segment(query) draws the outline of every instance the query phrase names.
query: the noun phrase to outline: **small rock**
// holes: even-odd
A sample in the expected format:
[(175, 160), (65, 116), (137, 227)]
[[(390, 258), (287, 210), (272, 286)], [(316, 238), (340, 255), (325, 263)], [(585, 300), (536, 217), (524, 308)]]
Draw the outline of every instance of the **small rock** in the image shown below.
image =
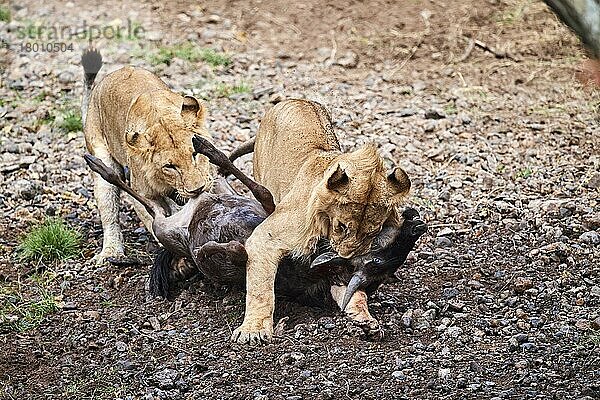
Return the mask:
[(406, 109), (401, 109), (395, 112), (396, 115), (400, 117), (407, 117), (418, 114), (418, 110), (413, 108), (404, 108)]
[(161, 389), (170, 389), (174, 387), (175, 382), (179, 376), (179, 371), (172, 369), (166, 368), (162, 370), (155, 373), (153, 377), (154, 380)]
[(581, 319), (576, 321), (575, 324), (576, 327), (581, 330), (586, 330), (590, 329), (591, 325), (590, 321)]
[(600, 173), (595, 173), (585, 185), (589, 188), (592, 189), (596, 189), (600, 188)]
[(448, 368), (440, 368), (438, 371), (438, 377), (442, 380), (447, 380), (450, 376), (451, 370)]
[(117, 361), (117, 366), (121, 369), (127, 371), (135, 369), (135, 364), (128, 360), (121, 360)]
[(158, 31), (154, 30), (156, 31), (149, 31), (144, 33), (144, 38), (150, 41), (157, 42), (161, 40), (162, 40), (163, 36), (164, 36), (162, 32)]
[(452, 300), (448, 301), (448, 306), (450, 310), (455, 311), (462, 311), (465, 305), (465, 303), (461, 301), (455, 300)]
[(589, 232), (585, 232), (579, 236), (579, 240), (585, 243), (593, 245), (597, 245), (600, 244), (600, 234), (594, 231), (587, 231)]
[(436, 236), (439, 237), (444, 236), (448, 236), (454, 234), (454, 230), (448, 227), (445, 227), (438, 232)]
[(399, 380), (405, 380), (406, 378), (405, 374), (401, 371), (396, 371), (392, 372), (392, 377)]
[(282, 355), (279, 359), (279, 362), (282, 364), (290, 365), (294, 364), (295, 365), (297, 364), (305, 358), (304, 354), (303, 354), (299, 352), (289, 352), (291, 353), (286, 353)]
[(458, 289), (457, 289), (453, 287), (443, 288), (442, 294), (444, 298), (449, 299), (456, 297), (459, 293)]
[(408, 309), (403, 315), (402, 314), (401, 321), (404, 327), (408, 328), (411, 327), (413, 320), (413, 311), (412, 309)]
[(437, 237), (434, 243), (436, 247), (448, 247), (452, 246), (452, 241), (446, 237)]
[(157, 317), (154, 316), (149, 318), (149, 322), (152, 328), (152, 329), (157, 331), (161, 329), (161, 326), (159, 321)]
[(254, 99), (258, 99), (263, 96), (267, 95), (271, 95), (274, 91), (274, 90), (273, 86), (269, 86), (265, 87), (255, 88), (252, 93)]
[(450, 187), (455, 189), (460, 188), (464, 185), (463, 184), (461, 180), (457, 178), (454, 178), (449, 180), (448, 184)]
[(305, 379), (311, 377), (312, 375), (312, 371), (308, 370), (303, 370), (300, 374), (301, 377)]
[(357, 66), (358, 62), (358, 55), (352, 51), (348, 52), (338, 59), (335, 62), (336, 65), (339, 65), (345, 68), (354, 68)]
[(285, 100), (285, 96), (281, 93), (273, 93), (269, 98), (269, 102), (273, 104), (276, 104), (284, 100)]
[(72, 310), (78, 309), (77, 308), (77, 304), (74, 302), (70, 301), (63, 303), (62, 309), (67, 311)]
[(513, 336), (517, 341), (517, 342), (521, 344), (522, 343), (526, 342), (529, 338), (527, 334), (523, 333), (520, 333)]
[(514, 284), (514, 288), (515, 292), (520, 294), (531, 288), (533, 285), (533, 283), (531, 279), (526, 277), (517, 277), (515, 280)]
[(592, 329), (596, 330), (600, 330), (600, 316), (591, 321), (590, 325)]
[(463, 332), (463, 329), (459, 327), (455, 326), (451, 326), (453, 327), (449, 327), (446, 331), (449, 337), (456, 338), (460, 336)]
[(24, 179), (20, 179), (15, 181), (12, 186), (15, 191), (22, 199), (27, 200), (32, 200), (39, 194), (43, 191), (40, 185), (31, 181)]
[(533, 352), (537, 351), (537, 347), (534, 343), (528, 342), (526, 342), (522, 344), (521, 347), (524, 351), (529, 351)]
[(436, 120), (443, 119), (446, 117), (442, 111), (434, 109), (430, 109), (430, 110), (425, 111), (424, 117), (426, 118), (424, 119), (432, 119)]
[(98, 320), (100, 319), (100, 315), (98, 311), (90, 310), (86, 311), (83, 314), (84, 319), (91, 320)]
[(481, 374), (483, 370), (483, 369), (477, 362), (473, 361), (472, 360), (469, 364), (469, 368), (471, 372), (478, 374)]
[(115, 348), (120, 352), (124, 352), (128, 349), (127, 344), (121, 341), (117, 341), (115, 344)]

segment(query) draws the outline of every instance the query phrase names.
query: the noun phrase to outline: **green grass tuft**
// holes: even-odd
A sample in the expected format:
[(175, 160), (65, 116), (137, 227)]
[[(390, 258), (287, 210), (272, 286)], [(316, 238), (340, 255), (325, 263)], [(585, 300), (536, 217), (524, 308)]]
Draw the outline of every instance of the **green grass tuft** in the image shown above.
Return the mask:
[(66, 260), (77, 256), (80, 252), (80, 243), (81, 237), (78, 232), (70, 228), (60, 219), (49, 219), (40, 225), (32, 229), (23, 239), (18, 247), (18, 251), (23, 260), (47, 263), (59, 260)]
[(229, 85), (224, 83), (220, 83), (215, 86), (214, 91), (217, 97), (229, 97), (235, 94), (251, 93), (252, 87), (248, 84), (244, 82), (239, 83), (234, 85)]
[(201, 51), (200, 58), (201, 60), (214, 67), (219, 66), (227, 66), (231, 65), (232, 61), (230, 57), (223, 53), (220, 53), (212, 49), (208, 48)]
[(10, 22), (11, 20), (11, 13), (9, 8), (5, 6), (1, 5), (0, 6), (0, 21), (5, 22)]
[(169, 66), (174, 58), (178, 58), (186, 61), (193, 62), (203, 61), (212, 66), (212, 67), (223, 66), (227, 66), (232, 63), (231, 59), (226, 54), (218, 52), (213, 49), (208, 48), (204, 49), (198, 47), (191, 42), (184, 42), (171, 46), (162, 47), (155, 51), (149, 53), (146, 57), (147, 61), (153, 65), (165, 64)]
[(17, 283), (8, 283), (0, 288), (0, 332), (9, 332), (11, 331), (22, 332), (34, 329), (46, 318), (46, 316), (55, 312), (59, 309), (57, 298), (50, 290), (50, 285), (54, 277), (52, 274), (44, 273), (45, 276), (40, 278), (27, 280), (25, 284)]
[(165, 64), (169, 66), (175, 56), (169, 48), (160, 48), (155, 52), (151, 52), (147, 57), (148, 62), (154, 65)]
[(62, 118), (58, 120), (60, 121), (57, 126), (67, 133), (72, 132), (83, 131), (83, 126), (81, 118), (79, 111), (73, 110), (67, 110), (62, 113)]

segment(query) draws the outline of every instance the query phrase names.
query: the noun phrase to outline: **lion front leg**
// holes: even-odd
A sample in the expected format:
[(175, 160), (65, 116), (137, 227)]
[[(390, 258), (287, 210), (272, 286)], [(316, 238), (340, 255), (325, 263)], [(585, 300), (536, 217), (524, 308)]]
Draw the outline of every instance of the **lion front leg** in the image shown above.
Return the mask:
[[(103, 243), (101, 252), (94, 257), (95, 263), (100, 264), (109, 258), (124, 258), (124, 252), (123, 237), (119, 223), (119, 198), (120, 190), (116, 187), (106, 181), (97, 173), (93, 173), (94, 181), (94, 194), (99, 212), (103, 231)], [(105, 148), (94, 148), (94, 154), (108, 166), (116, 171), (122, 171), (121, 166), (116, 162)]]
[(248, 254), (248, 260), (246, 272), (246, 307), (244, 319), (242, 325), (233, 331), (231, 341), (244, 344), (257, 344), (270, 342), (273, 335), (273, 317), (275, 297), (274, 288), (275, 278), (279, 262), (288, 251), (274, 229), (279, 226), (275, 219), (269, 218), (259, 225), (244, 245)]
[[(346, 315), (350, 318), (355, 325), (359, 327), (368, 339), (380, 340), (383, 338), (384, 332), (380, 324), (369, 312), (367, 300), (367, 295), (363, 290), (359, 290), (354, 293), (344, 311)], [(331, 286), (331, 295), (341, 309), (346, 290), (346, 286)]]

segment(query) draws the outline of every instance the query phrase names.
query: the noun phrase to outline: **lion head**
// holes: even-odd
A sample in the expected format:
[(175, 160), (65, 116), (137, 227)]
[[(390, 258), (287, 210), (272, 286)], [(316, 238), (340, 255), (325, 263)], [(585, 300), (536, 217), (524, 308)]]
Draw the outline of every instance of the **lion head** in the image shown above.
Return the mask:
[(166, 195), (175, 190), (181, 196), (187, 198), (194, 197), (204, 191), (209, 190), (213, 182), (212, 171), (207, 157), (195, 152), (192, 143), (192, 137), (196, 134), (209, 137), (205, 124), (206, 107), (191, 95), (183, 97), (166, 90), (160, 90), (139, 95), (132, 103), (127, 115), (125, 139), (128, 151), (128, 157), (133, 179), (136, 171), (147, 181), (145, 186), (162, 195)]
[(309, 231), (305, 239), (310, 240), (318, 236), (328, 238), (334, 250), (342, 257), (347, 258), (368, 252), (373, 240), (389, 217), (395, 217), (396, 207), (407, 195), (411, 185), (408, 176), (401, 168), (397, 167), (390, 172), (386, 172), (381, 158), (374, 145), (368, 145), (353, 152), (340, 154), (326, 171), (321, 181), (312, 194), (308, 209)]

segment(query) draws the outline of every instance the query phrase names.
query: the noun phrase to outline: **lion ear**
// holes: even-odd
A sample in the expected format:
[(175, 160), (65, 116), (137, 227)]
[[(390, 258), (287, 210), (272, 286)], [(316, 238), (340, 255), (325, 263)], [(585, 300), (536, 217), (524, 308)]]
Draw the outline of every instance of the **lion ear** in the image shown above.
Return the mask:
[(333, 168), (330, 169), (331, 172), (326, 177), (326, 187), (330, 190), (342, 194), (346, 192), (350, 183), (349, 176), (339, 163), (338, 163), (335, 169)]
[(146, 102), (148, 101), (141, 95), (133, 100), (127, 112), (126, 120), (125, 141), (130, 146), (139, 149), (144, 149), (151, 146), (149, 139), (146, 134), (147, 127), (145, 118), (151, 110), (148, 110)]
[(402, 198), (407, 195), (411, 187), (411, 182), (408, 176), (404, 170), (399, 167), (397, 167), (388, 175), (387, 180), (391, 187), (394, 194), (392, 201), (398, 200)]
[(206, 108), (204, 104), (192, 96), (184, 96), (183, 99), (181, 111), (181, 115), (184, 120), (186, 124), (193, 125), (204, 126), (206, 113)]

